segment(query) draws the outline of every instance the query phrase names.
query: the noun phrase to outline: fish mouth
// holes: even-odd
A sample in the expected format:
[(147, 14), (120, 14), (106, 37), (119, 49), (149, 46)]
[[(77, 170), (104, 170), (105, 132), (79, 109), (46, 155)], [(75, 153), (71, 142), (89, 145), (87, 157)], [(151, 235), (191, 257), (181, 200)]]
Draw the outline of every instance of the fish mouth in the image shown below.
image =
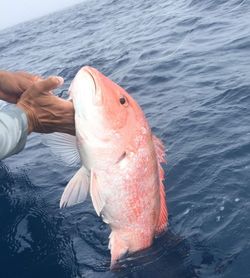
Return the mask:
[(95, 94), (97, 90), (96, 82), (94, 77), (90, 70), (86, 67), (87, 68), (83, 68), (83, 71), (89, 75), (92, 79), (94, 86), (94, 90)]
[(91, 87), (92, 101), (94, 105), (98, 105), (97, 106), (102, 104), (102, 93), (98, 85), (98, 79), (97, 81), (94, 72), (93, 74), (90, 67), (85, 67), (81, 70), (83, 70), (83, 75), (85, 75), (85, 79), (89, 80), (88, 81), (88, 87)]

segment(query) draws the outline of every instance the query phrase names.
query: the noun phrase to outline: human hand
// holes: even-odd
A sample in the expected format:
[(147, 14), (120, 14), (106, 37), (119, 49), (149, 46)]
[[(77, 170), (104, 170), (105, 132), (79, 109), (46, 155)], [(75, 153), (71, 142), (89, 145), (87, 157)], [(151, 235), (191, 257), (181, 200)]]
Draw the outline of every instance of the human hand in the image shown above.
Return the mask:
[(17, 103), (18, 100), (23, 92), (30, 87), (33, 83), (39, 79), (39, 77), (28, 73), (26, 72), (18, 72), (0, 71), (0, 99), (12, 103)]
[(55, 76), (44, 80), (37, 81), (28, 89), (23, 93), (17, 103), (17, 106), (23, 110), (26, 114), (28, 119), (28, 129), (29, 133), (34, 132), (44, 133), (61, 132), (70, 134), (75, 136), (74, 110), (72, 102), (60, 98), (54, 95), (51, 90), (55, 89), (63, 84), (63, 78)]

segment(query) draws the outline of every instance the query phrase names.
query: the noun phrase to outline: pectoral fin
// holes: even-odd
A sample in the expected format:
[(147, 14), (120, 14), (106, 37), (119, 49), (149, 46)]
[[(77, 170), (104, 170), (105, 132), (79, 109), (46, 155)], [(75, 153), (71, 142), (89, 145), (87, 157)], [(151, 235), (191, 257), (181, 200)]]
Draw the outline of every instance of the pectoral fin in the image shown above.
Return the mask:
[(42, 136), (42, 140), (44, 144), (48, 146), (55, 155), (56, 156), (61, 160), (67, 164), (73, 166), (78, 166), (81, 162), (80, 157), (77, 146), (76, 137), (68, 134), (61, 133), (55, 132), (56, 133), (47, 134)]
[(71, 206), (82, 202), (86, 199), (89, 187), (89, 174), (87, 170), (82, 166), (68, 183), (62, 195), (60, 202), (60, 208), (65, 207)]

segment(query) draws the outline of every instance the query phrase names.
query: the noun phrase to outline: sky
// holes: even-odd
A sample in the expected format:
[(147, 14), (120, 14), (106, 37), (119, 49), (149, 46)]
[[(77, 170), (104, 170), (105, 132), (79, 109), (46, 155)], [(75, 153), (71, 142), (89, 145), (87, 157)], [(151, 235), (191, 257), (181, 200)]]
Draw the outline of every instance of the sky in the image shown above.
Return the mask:
[(73, 5), (77, 3), (83, 2), (83, 0), (25, 0), (2, 0), (0, 7), (0, 29), (3, 29), (19, 23), (45, 15), (50, 13)]

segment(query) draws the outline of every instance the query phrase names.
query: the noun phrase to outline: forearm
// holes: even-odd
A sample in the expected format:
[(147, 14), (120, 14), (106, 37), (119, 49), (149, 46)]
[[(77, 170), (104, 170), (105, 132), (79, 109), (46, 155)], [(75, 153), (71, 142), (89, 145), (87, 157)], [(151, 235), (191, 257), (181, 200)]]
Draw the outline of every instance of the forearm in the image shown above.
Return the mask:
[(8, 78), (8, 76), (9, 72), (2, 70), (0, 70), (0, 91), (4, 89), (5, 86), (4, 85), (5, 81), (6, 83), (6, 78)]
[(5, 79), (6, 79), (6, 72), (2, 70), (0, 70), (0, 99), (5, 100), (5, 97), (3, 92)]
[(17, 153), (21, 151), (24, 147), (26, 142), (28, 131), (27, 117), (23, 111), (14, 105), (6, 105), (0, 112), (0, 160), (9, 156)]

